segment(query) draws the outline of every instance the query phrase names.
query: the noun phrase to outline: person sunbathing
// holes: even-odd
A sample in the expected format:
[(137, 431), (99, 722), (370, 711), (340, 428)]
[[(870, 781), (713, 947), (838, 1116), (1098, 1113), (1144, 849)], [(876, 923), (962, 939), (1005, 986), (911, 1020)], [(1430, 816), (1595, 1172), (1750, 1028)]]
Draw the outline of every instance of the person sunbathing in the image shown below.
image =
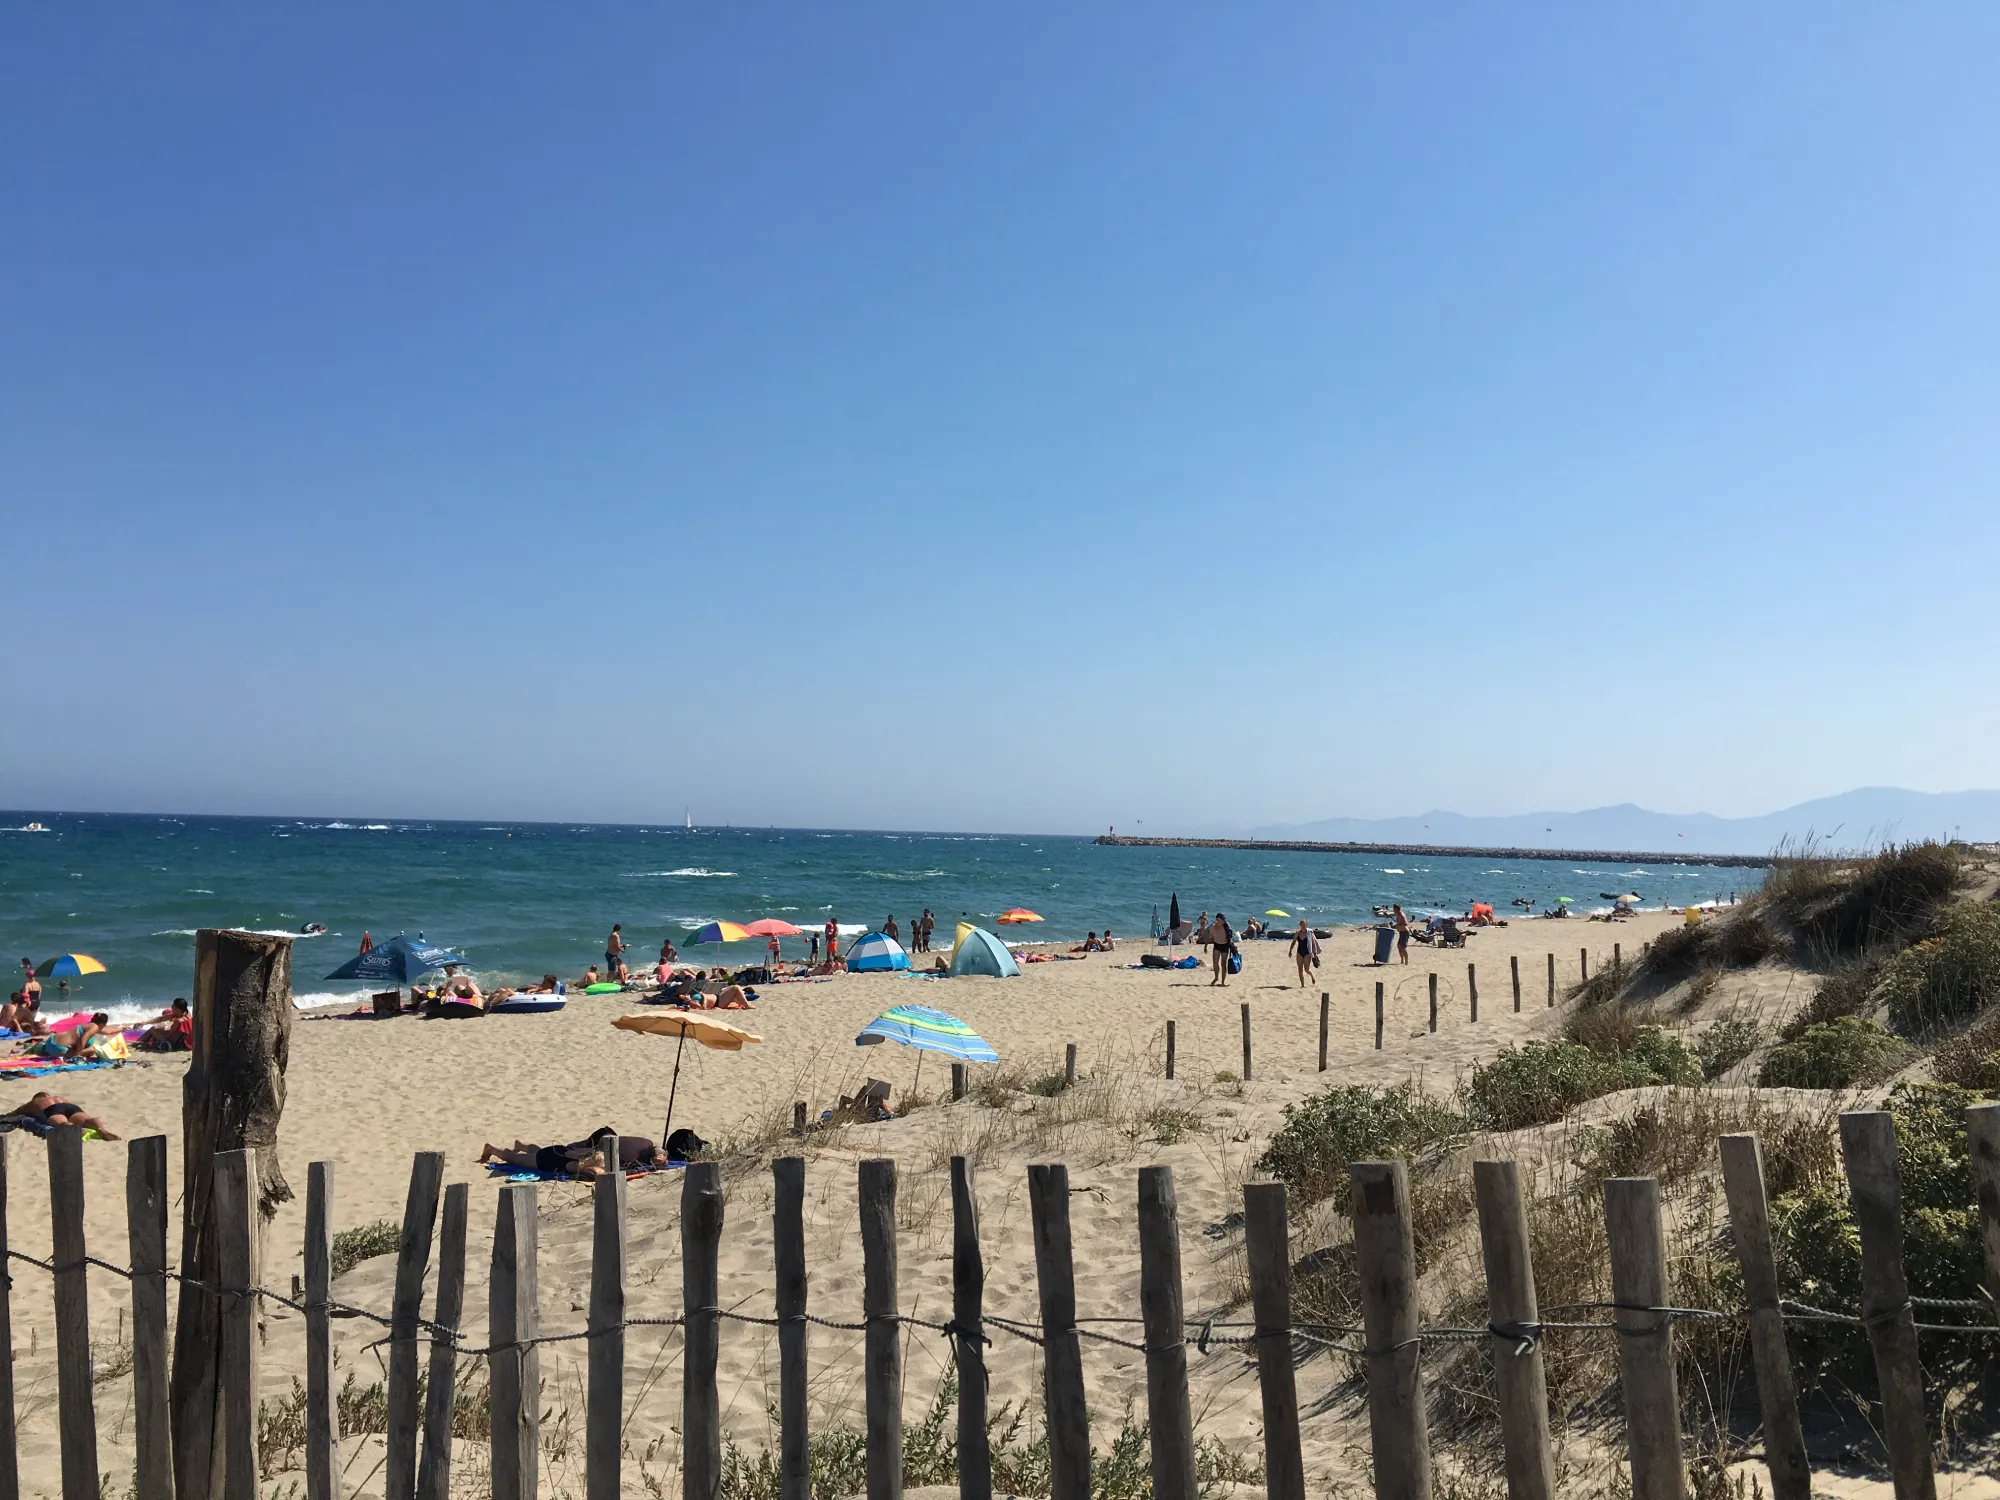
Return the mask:
[(708, 1008), (723, 1010), (745, 1010), (754, 1008), (753, 1004), (742, 987), (733, 983), (723, 988), (712, 1000)]
[(23, 1104), (8, 1112), (4, 1118), (33, 1121), (45, 1125), (74, 1125), (96, 1131), (101, 1138), (110, 1141), (121, 1139), (96, 1116), (88, 1113), (81, 1106), (54, 1093), (38, 1092)]
[(595, 1149), (579, 1152), (572, 1146), (543, 1146), (517, 1140), (511, 1148), (485, 1143), (477, 1160), (480, 1165), (495, 1162), (547, 1175), (572, 1177), (581, 1180), (590, 1180), (605, 1174), (602, 1157)]

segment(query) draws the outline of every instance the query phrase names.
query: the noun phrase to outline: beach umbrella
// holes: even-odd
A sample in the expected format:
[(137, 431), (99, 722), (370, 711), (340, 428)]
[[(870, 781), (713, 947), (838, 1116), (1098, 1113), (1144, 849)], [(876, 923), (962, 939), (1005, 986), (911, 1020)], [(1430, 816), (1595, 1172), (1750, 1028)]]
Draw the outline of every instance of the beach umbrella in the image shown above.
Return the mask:
[(1177, 891), (1171, 895), (1168, 923), (1168, 929), (1170, 933), (1177, 931), (1181, 923), (1181, 913), (1179, 905)]
[(615, 1028), (642, 1033), (677, 1036), (678, 1040), (669, 1100), (661, 1140), (662, 1150), (671, 1132), (671, 1119), (685, 1042), (691, 1036), (700, 1044), (715, 1050), (740, 1051), (746, 1043), (761, 1043), (762, 1037), (705, 1014), (691, 1012), (624, 1016), (611, 1022)]
[(46, 961), (34, 970), (38, 977), (69, 977), (108, 972), (106, 965), (92, 956), (85, 954), (65, 953)]
[(764, 918), (748, 924), (742, 929), (752, 936), (802, 936), (801, 928), (777, 918)]
[(329, 981), (348, 980), (387, 982), (400, 986), (408, 985), (425, 973), (451, 965), (464, 965), (466, 961), (463, 956), (454, 951), (399, 935), (358, 955), (324, 978)]
[(997, 923), (1007, 925), (1035, 922), (1040, 922), (1044, 920), (1040, 915), (1024, 908), (1015, 908), (1002, 913), (995, 919)]
[(872, 1020), (856, 1037), (856, 1046), (878, 1045), (885, 1041), (894, 1041), (918, 1050), (919, 1059), (916, 1077), (920, 1080), (923, 1052), (938, 1051), (960, 1062), (998, 1062), (998, 1052), (962, 1020), (943, 1011), (926, 1006), (906, 1005), (895, 1007)]
[(733, 922), (725, 921), (711, 921), (683, 940), (689, 944), (722, 943), (747, 940), (752, 934), (748, 928)]
[(1282, 910), (1276, 909), (1268, 909), (1263, 915), (1284, 918), (1289, 918), (1290, 914)]

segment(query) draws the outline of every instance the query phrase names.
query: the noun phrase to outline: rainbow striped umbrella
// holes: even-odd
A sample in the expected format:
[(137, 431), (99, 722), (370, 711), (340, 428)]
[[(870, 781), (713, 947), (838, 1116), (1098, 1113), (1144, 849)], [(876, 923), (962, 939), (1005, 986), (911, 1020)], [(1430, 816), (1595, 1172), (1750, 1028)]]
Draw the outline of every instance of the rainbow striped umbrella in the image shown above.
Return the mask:
[(710, 921), (684, 940), (687, 944), (724, 943), (750, 940), (752, 935), (744, 926), (728, 921)]
[(86, 954), (66, 953), (46, 961), (35, 969), (35, 973), (40, 977), (62, 976), (66, 977), (108, 972), (106, 965), (92, 956)]

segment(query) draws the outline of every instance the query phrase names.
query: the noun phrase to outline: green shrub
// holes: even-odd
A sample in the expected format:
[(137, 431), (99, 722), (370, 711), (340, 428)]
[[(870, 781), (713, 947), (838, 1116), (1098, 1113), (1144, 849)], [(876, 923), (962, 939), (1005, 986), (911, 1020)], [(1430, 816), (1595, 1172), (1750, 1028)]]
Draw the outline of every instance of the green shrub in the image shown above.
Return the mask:
[(1793, 1041), (1809, 1027), (1846, 1017), (1865, 1014), (1871, 1007), (1875, 988), (1880, 982), (1883, 965), (1879, 959), (1865, 959), (1844, 964), (1822, 977), (1811, 999), (1781, 1026), (1778, 1034), (1781, 1041)]
[(1914, 1032), (1969, 1017), (2000, 998), (2000, 906), (1984, 902), (1955, 904), (1938, 913), (1932, 935), (1901, 953), (1889, 966), (1883, 987), (1891, 1022), (1900, 1029)]
[(1646, 1077), (1626, 1087), (1652, 1084), (1695, 1085), (1703, 1081), (1702, 1063), (1697, 1052), (1684, 1038), (1655, 1026), (1645, 1026), (1640, 1029), (1637, 1038), (1621, 1059), (1627, 1066), (1642, 1069)]
[(1354, 1161), (1398, 1157), (1411, 1160), (1459, 1138), (1467, 1129), (1465, 1118), (1445, 1103), (1407, 1082), (1392, 1087), (1334, 1086), (1283, 1109), (1284, 1121), (1254, 1165), (1287, 1184), (1295, 1208), (1346, 1192), (1348, 1168)]
[(1761, 1027), (1756, 1021), (1740, 1018), (1732, 1018), (1716, 1022), (1701, 1033), (1695, 1045), (1703, 1078), (1711, 1082), (1751, 1055), (1761, 1039)]
[[(1980, 1232), (1965, 1138), (1964, 1109), (1980, 1096), (1950, 1085), (1898, 1084), (1886, 1105), (1896, 1125), (1906, 1272), (1912, 1294), (1926, 1297), (1979, 1300), (1982, 1271)], [(1772, 1201), (1771, 1221), (1781, 1287), (1787, 1297), (1830, 1310), (1856, 1313), (1861, 1305), (1860, 1250), (1846, 1186), (1837, 1172), (1829, 1170)], [(1872, 1387), (1872, 1358), (1861, 1330), (1825, 1324), (1799, 1323), (1787, 1329), (1795, 1362), (1810, 1376)], [(1979, 1374), (1992, 1350), (1981, 1339), (1938, 1337), (1924, 1342), (1926, 1376), (1941, 1390)]]
[(1760, 1086), (1829, 1089), (1878, 1082), (1893, 1074), (1908, 1058), (1909, 1049), (1874, 1020), (1850, 1016), (1808, 1027), (1797, 1039), (1775, 1046), (1762, 1063), (1757, 1080)]
[(1757, 903), (1790, 926), (1806, 954), (1824, 958), (1850, 957), (1897, 946), (1926, 932), (1939, 905), (1950, 899), (1963, 878), (1963, 859), (1955, 847), (1930, 840), (1886, 848), (1870, 857), (1780, 853), (1766, 879)]
[(1936, 1081), (1983, 1093), (2000, 1094), (2000, 1009), (1996, 1009), (1977, 1024), (1940, 1047), (1932, 1057), (1932, 1073)]
[(1700, 1060), (1688, 1043), (1653, 1026), (1640, 1027), (1630, 1049), (1610, 1055), (1573, 1042), (1536, 1040), (1504, 1049), (1487, 1064), (1476, 1064), (1464, 1089), (1466, 1114), (1481, 1129), (1504, 1131), (1555, 1121), (1583, 1102), (1621, 1089), (1662, 1084), (1692, 1084), (1701, 1082)]
[(1729, 915), (1705, 920), (1696, 925), (1672, 928), (1651, 942), (1642, 961), (1645, 970), (1671, 983), (1705, 968), (1746, 968), (1754, 965), (1780, 947), (1778, 936), (1755, 910), (1741, 909)]
[(362, 1261), (397, 1252), (400, 1246), (400, 1225), (388, 1220), (379, 1220), (337, 1232), (333, 1237), (330, 1253), (330, 1278), (336, 1280)]

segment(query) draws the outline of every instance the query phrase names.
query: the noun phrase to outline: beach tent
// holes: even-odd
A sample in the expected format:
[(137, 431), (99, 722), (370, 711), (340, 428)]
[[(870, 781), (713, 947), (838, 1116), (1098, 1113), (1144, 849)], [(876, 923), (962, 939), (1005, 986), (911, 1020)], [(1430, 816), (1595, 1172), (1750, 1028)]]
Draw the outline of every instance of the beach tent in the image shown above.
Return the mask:
[(869, 932), (857, 939), (848, 950), (846, 961), (848, 972), (883, 972), (909, 969), (909, 961), (904, 949), (894, 940), (879, 932)]
[(995, 934), (985, 929), (969, 925), (960, 925), (950, 965), (950, 974), (954, 977), (969, 975), (987, 975), (997, 977), (1014, 977), (1020, 974), (1019, 966), (1013, 955)]

